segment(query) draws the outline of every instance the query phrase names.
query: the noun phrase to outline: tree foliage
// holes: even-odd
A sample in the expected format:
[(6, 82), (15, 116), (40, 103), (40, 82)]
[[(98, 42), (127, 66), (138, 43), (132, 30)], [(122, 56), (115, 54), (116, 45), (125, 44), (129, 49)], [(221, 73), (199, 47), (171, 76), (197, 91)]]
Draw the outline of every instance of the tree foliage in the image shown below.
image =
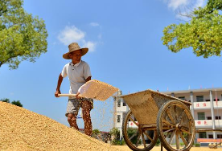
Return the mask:
[(15, 101), (12, 101), (11, 104), (21, 107), (23, 107), (23, 106), (19, 100)]
[(114, 140), (119, 140), (120, 138), (120, 131), (118, 129), (114, 127), (114, 129), (113, 127), (110, 131), (110, 133), (114, 138)]
[(48, 35), (46, 30), (44, 21), (38, 17), (34, 17), (30, 14), (26, 13), (22, 6), (24, 0), (1, 0), (0, 3), (0, 68), (4, 64), (9, 64), (10, 69), (16, 69), (22, 60), (27, 60), (31, 62), (35, 62), (35, 59), (43, 53), (47, 52), (47, 43), (46, 39)]
[[(22, 103), (18, 100), (16, 102), (15, 100), (11, 102), (11, 104), (21, 107), (23, 107)], [(7, 98), (3, 99), (0, 100), (3, 102), (10, 103), (10, 100)]]
[(164, 35), (162, 38), (163, 44), (167, 46), (170, 51), (174, 52), (178, 52), (182, 49), (192, 47), (193, 51), (196, 56), (202, 56), (205, 58), (207, 58), (211, 56), (219, 56), (221, 55), (222, 45), (222, 15), (218, 12), (222, 10), (222, 0), (209, 0), (206, 6), (202, 8), (199, 8), (193, 11), (193, 14), (190, 22), (183, 23), (177, 24), (179, 25), (174, 24), (168, 25), (170, 26), (165, 27), (163, 31)]
[(95, 129), (91, 132), (96, 135), (100, 134), (100, 131), (97, 129)]
[(110, 131), (110, 134), (116, 136), (117, 138), (119, 134), (120, 136), (120, 130), (119, 132), (118, 128), (114, 128), (116, 127), (112, 128)]
[[(137, 137), (138, 137), (138, 134), (139, 134), (138, 131), (136, 129), (130, 128), (127, 129), (127, 133), (129, 138), (131, 138), (131, 141), (133, 144), (136, 144), (137, 143)], [(135, 135), (134, 137), (131, 136)], [(136, 135), (135, 134), (136, 134)]]
[(10, 103), (10, 100), (6, 98), (1, 100), (3, 102)]
[(122, 139), (121, 141), (120, 138), (120, 130), (119, 129), (114, 127), (114, 128), (111, 129), (109, 133), (110, 133), (112, 140), (111, 139), (111, 144), (116, 145), (124, 145), (125, 143), (126, 142)]

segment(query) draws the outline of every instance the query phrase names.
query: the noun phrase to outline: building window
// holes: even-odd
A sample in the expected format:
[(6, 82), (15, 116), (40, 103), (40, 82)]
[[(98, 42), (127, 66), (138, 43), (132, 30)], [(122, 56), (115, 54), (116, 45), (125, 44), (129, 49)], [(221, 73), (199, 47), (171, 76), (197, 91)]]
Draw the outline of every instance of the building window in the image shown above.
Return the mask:
[(199, 138), (207, 138), (207, 136), (206, 132), (200, 132), (199, 134)]
[(202, 96), (196, 96), (196, 101), (199, 102), (203, 102), (204, 101), (204, 97)]
[(213, 136), (214, 135), (210, 134), (209, 133), (208, 138), (213, 138)]
[(198, 120), (205, 120), (205, 113), (203, 112), (199, 112), (197, 113), (198, 115)]
[(177, 97), (182, 100), (186, 100), (184, 96), (180, 96), (182, 97)]
[(222, 138), (222, 134), (217, 134), (217, 138)]
[(137, 121), (137, 120), (134, 116), (130, 118), (132, 118), (132, 120), (130, 119), (127, 121), (133, 121), (131, 120)]
[(212, 120), (212, 117), (210, 116), (206, 118), (208, 119), (206, 120)]
[(120, 119), (121, 115), (117, 115), (117, 122), (120, 123)]
[(124, 119), (126, 117), (127, 113), (126, 111), (124, 114), (123, 112), (123, 116), (122, 114), (123, 117), (121, 118)]
[(117, 103), (117, 107), (121, 107), (121, 100), (119, 99)]
[(126, 106), (126, 104), (124, 100), (123, 102), (123, 106)]
[(215, 101), (219, 101), (219, 98), (215, 99), (213, 100)]
[(216, 120), (221, 119), (221, 116), (215, 116), (215, 118)]
[(210, 102), (210, 99), (207, 99), (204, 101), (209, 102)]

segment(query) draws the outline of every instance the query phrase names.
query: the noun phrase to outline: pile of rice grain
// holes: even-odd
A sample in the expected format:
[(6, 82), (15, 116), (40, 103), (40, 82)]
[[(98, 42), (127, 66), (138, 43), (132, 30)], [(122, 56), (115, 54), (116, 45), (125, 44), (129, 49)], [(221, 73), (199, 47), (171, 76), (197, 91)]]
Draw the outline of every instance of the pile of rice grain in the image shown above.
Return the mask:
[(87, 136), (73, 129), (59, 123), (45, 116), (38, 114), (17, 106), (7, 103), (0, 101), (0, 150), (3, 151), (64, 151), (86, 151), (90, 150), (94, 151), (116, 151), (120, 149), (112, 147), (108, 144), (106, 144), (93, 138)]

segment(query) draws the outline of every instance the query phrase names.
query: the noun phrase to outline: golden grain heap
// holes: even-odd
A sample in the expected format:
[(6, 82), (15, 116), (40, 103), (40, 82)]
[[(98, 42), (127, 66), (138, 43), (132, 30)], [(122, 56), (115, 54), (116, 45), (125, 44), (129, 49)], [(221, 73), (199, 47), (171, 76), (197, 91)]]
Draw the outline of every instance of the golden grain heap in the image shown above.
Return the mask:
[(23, 108), (7, 103), (0, 101), (0, 151), (86, 151), (90, 150), (94, 151), (116, 151), (119, 149), (114, 148), (109, 145), (95, 139), (87, 136), (73, 129), (59, 123), (45, 116), (35, 113)]

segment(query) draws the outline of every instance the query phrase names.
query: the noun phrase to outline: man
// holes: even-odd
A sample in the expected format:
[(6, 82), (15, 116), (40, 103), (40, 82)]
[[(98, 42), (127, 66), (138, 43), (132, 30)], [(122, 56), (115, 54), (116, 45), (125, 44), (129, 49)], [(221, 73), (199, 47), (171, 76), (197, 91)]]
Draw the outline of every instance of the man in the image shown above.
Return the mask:
[(83, 84), (90, 80), (91, 80), (91, 74), (89, 66), (86, 62), (81, 60), (81, 57), (87, 53), (88, 52), (88, 48), (80, 48), (78, 44), (76, 43), (72, 43), (67, 47), (69, 48), (69, 52), (63, 55), (64, 60), (65, 59), (71, 59), (71, 62), (66, 64), (63, 69), (61, 74), (59, 76), (56, 90), (55, 95), (56, 97), (60, 97), (57, 95), (60, 94), (60, 86), (63, 80), (66, 76), (68, 76), (70, 83), (70, 87), (69, 94), (77, 94), (76, 98), (70, 97), (69, 96), (68, 102), (66, 115), (69, 123), (71, 125), (69, 126), (79, 130), (76, 120), (77, 115), (80, 107), (82, 107), (82, 114), (84, 122), (84, 126), (85, 134), (91, 136), (92, 134), (92, 124), (90, 114), (90, 112), (93, 106), (93, 100), (91, 99), (85, 98), (81, 98), (77, 95), (79, 95), (78, 90)]

